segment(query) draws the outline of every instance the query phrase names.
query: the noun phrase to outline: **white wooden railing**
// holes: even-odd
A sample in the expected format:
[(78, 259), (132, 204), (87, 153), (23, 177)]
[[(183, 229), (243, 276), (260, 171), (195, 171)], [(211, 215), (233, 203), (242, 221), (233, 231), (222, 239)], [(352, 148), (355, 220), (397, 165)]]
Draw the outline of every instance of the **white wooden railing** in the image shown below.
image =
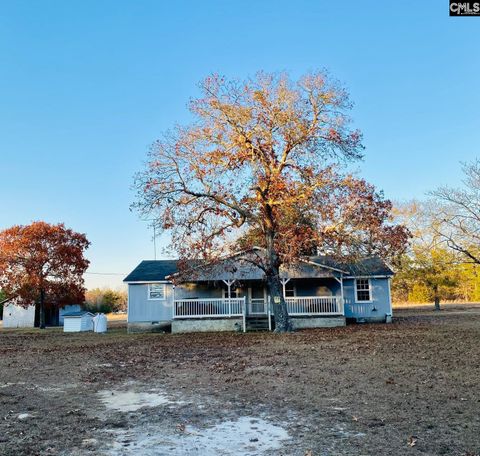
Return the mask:
[(299, 315), (344, 315), (343, 300), (341, 297), (329, 296), (327, 297), (289, 297), (285, 299), (287, 306), (288, 314), (292, 316)]
[(241, 298), (221, 299), (190, 299), (174, 300), (173, 317), (177, 319), (184, 318), (203, 318), (222, 317), (243, 316), (245, 305), (245, 297)]
[[(241, 298), (206, 299), (183, 299), (174, 301), (173, 313), (173, 317), (177, 319), (186, 318), (201, 318), (230, 317), (241, 316), (246, 317), (246, 297)], [(344, 315), (344, 307), (342, 298), (333, 296), (323, 297), (310, 297), (289, 297), (285, 298), (287, 306), (288, 314), (292, 316), (309, 315)], [(263, 299), (252, 299), (249, 306), (248, 314), (267, 314), (269, 308)]]

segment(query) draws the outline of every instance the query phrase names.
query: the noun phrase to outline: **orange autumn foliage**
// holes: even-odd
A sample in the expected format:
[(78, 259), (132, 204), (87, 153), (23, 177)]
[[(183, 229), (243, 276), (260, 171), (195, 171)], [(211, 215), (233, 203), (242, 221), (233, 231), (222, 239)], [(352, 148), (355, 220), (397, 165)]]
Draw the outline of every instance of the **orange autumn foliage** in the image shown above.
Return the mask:
[(66, 228), (63, 224), (52, 225), (42, 221), (36, 221), (27, 226), (17, 225), (0, 232), (0, 288), (19, 305), (28, 306), (35, 302), (41, 303), (41, 314), (46, 301), (50, 305), (59, 306), (63, 304), (75, 302), (84, 302), (84, 286), (83, 275), (90, 263), (84, 256), (84, 252), (90, 244), (85, 235)]

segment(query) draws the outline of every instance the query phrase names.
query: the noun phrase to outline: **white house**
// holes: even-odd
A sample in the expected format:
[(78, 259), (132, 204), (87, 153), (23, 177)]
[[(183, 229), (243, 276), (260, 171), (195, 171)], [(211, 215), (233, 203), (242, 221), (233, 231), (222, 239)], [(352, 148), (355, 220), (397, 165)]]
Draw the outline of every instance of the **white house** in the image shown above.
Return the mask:
[[(3, 316), (3, 328), (32, 328), (38, 325), (39, 313), (35, 305), (24, 307), (16, 304), (13, 299), (4, 305)], [(77, 312), (81, 310), (81, 306), (77, 304), (67, 305), (61, 308), (55, 307), (47, 307), (45, 310), (45, 318), (47, 326), (62, 326), (64, 323), (64, 313)]]

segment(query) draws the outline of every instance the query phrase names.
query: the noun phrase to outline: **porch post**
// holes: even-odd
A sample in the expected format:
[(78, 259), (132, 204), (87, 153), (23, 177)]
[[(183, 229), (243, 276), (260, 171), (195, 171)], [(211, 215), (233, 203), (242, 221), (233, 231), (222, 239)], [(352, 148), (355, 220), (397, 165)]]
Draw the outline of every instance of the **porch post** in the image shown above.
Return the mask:
[(341, 275), (341, 279), (340, 283), (341, 287), (341, 301), (339, 306), (339, 310), (343, 316), (344, 314), (344, 296), (343, 279), (343, 272)]
[(283, 290), (283, 295), (284, 299), (286, 297), (285, 294), (285, 288), (286, 284), (290, 281), (290, 278), (282, 278), (280, 279), (282, 284)]
[(247, 330), (246, 325), (246, 312), (247, 314), (246, 307), (246, 299), (244, 296), (243, 301), (243, 313), (242, 311), (243, 317), (243, 331), (245, 334)]
[(223, 282), (227, 285), (228, 289), (228, 303), (229, 315), (233, 314), (232, 313), (231, 308), (231, 285), (235, 282), (235, 278), (234, 280), (223, 280)]
[(174, 319), (176, 315), (176, 296), (175, 291), (176, 287), (174, 283), (172, 287), (173, 291), (173, 315)]
[(268, 298), (267, 305), (268, 322), (268, 326), (270, 332), (272, 330), (271, 313), (270, 300)]

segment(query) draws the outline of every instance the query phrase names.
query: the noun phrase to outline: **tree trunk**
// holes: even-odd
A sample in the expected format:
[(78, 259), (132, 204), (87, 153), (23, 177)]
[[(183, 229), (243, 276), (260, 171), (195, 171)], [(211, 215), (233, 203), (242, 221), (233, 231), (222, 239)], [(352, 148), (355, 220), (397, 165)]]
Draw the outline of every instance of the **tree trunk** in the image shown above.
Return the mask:
[(275, 332), (281, 333), (284, 332), (288, 332), (292, 330), (291, 324), (287, 309), (286, 303), (283, 294), (283, 288), (280, 279), (280, 262), (277, 254), (274, 248), (274, 236), (273, 231), (268, 231), (266, 237), (267, 244), (266, 255), (266, 274), (267, 288), (270, 299), (270, 303), (275, 319)]
[(40, 303), (39, 321), (39, 325), (40, 329), (45, 329), (45, 307), (44, 309), (45, 293), (43, 287), (40, 291), (40, 300), (39, 305)]
[(434, 287), (434, 310), (436, 311), (440, 311), (440, 298), (438, 294), (438, 287)]
[(275, 332), (288, 332), (292, 330), (291, 324), (287, 309), (286, 303), (283, 294), (283, 290), (278, 271), (273, 271), (269, 274), (267, 272), (267, 287), (270, 298), (270, 303), (275, 319)]

